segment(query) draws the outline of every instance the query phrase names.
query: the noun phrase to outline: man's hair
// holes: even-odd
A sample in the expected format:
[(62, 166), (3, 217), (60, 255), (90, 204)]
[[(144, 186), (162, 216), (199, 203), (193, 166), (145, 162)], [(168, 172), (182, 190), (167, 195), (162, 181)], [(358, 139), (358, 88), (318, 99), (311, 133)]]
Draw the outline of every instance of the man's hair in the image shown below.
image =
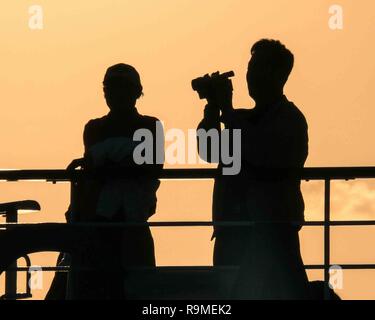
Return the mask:
[(292, 70), (294, 62), (294, 57), (290, 50), (286, 48), (284, 44), (277, 40), (267, 39), (261, 39), (254, 44), (251, 49), (251, 55), (258, 54), (265, 58), (268, 63), (279, 72), (281, 77), (282, 77), (282, 81), (286, 82)]

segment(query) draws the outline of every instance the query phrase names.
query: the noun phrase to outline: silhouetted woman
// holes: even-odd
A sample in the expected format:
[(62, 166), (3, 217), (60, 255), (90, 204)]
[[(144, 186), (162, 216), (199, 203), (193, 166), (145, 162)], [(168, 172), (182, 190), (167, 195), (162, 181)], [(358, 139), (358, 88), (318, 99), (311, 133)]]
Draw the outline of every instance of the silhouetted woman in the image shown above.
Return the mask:
[[(136, 102), (142, 95), (142, 87), (139, 74), (134, 67), (126, 64), (117, 64), (107, 69), (103, 83), (105, 99), (110, 110), (108, 114), (101, 118), (90, 120), (86, 125), (84, 131), (84, 138), (85, 154), (83, 166), (89, 170), (98, 171), (103, 169), (120, 171), (133, 173), (131, 177), (121, 178), (112, 175), (86, 181), (79, 195), (78, 204), (72, 211), (72, 221), (135, 222), (145, 222), (155, 213), (156, 203), (156, 192), (160, 183), (157, 176), (163, 165), (157, 164), (156, 154), (157, 150), (163, 155), (163, 139), (157, 140), (156, 131), (160, 123), (156, 118), (139, 114), (136, 108)], [(124, 229), (114, 228), (101, 228), (96, 230), (95, 234), (83, 250), (82, 264), (86, 267), (99, 266), (100, 271), (80, 273), (77, 279), (79, 286), (73, 292), (75, 298), (124, 298), (123, 281), (123, 267), (136, 266), (155, 266), (154, 247), (153, 239), (149, 228), (145, 226), (138, 226)], [(133, 151), (140, 142), (133, 139), (134, 133), (140, 129), (152, 133), (153, 140), (150, 146), (153, 157), (152, 163), (140, 165), (134, 160)], [(137, 168), (153, 175), (134, 174)]]

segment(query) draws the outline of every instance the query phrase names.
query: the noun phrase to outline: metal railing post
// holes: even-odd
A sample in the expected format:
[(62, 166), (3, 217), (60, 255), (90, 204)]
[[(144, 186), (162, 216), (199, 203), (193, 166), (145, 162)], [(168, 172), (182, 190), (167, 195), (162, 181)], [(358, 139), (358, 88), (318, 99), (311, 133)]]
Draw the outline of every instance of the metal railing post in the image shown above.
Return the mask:
[(330, 279), (330, 179), (325, 179), (324, 196), (324, 281), (325, 285), (324, 296), (325, 300), (329, 300), (330, 296), (330, 283), (329, 285)]
[[(9, 264), (8, 269), (12, 269), (5, 272), (5, 299), (11, 300), (15, 300), (17, 295), (17, 261), (14, 261), (10, 266)], [(11, 210), (13, 211), (8, 211), (6, 215), (6, 223), (17, 223), (18, 221), (18, 214), (17, 210)]]

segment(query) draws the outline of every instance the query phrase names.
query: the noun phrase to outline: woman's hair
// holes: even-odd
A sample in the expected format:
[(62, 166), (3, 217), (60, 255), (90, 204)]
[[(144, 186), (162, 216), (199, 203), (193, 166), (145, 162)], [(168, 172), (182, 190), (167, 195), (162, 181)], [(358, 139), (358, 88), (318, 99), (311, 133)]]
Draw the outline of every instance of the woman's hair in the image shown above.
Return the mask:
[(119, 63), (108, 68), (105, 75), (103, 82), (103, 86), (105, 94), (108, 95), (115, 94), (119, 92), (124, 92), (124, 90), (132, 95), (137, 99), (143, 95), (143, 88), (141, 83), (140, 76), (136, 69), (130, 65)]

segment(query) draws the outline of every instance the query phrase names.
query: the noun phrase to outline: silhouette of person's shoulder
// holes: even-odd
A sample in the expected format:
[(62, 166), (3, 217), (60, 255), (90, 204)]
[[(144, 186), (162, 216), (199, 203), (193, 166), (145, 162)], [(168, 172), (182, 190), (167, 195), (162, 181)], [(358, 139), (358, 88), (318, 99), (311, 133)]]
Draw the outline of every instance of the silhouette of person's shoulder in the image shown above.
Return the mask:
[(250, 116), (254, 111), (253, 109), (241, 108), (236, 108), (238, 109), (234, 109), (234, 112), (238, 114), (238, 115), (245, 116)]
[(151, 116), (139, 114), (139, 122), (140, 128), (145, 128), (149, 129), (153, 131), (155, 130), (156, 123), (160, 122), (160, 120), (158, 118)]
[(238, 109), (234, 109), (233, 111), (237, 117), (244, 119), (248, 119), (253, 117), (255, 113), (254, 110), (255, 109), (241, 108), (236, 108)]
[(155, 117), (140, 114), (136, 113), (130, 118), (125, 118), (120, 120), (106, 115), (100, 118), (92, 119), (85, 125), (83, 137), (84, 137), (84, 145), (87, 147), (91, 146), (96, 143), (110, 137), (127, 136), (132, 136), (135, 130), (140, 129), (147, 129), (151, 131), (151, 132), (155, 132), (156, 128), (156, 123), (160, 121)]
[(284, 104), (282, 105), (284, 106), (283, 111), (284, 115), (288, 120), (291, 123), (295, 124), (299, 124), (299, 125), (307, 128), (307, 123), (306, 119), (304, 115), (298, 107), (292, 102), (286, 99)]
[(234, 112), (236, 115), (236, 117), (240, 118), (245, 121), (256, 122), (260, 116), (255, 108), (250, 109), (246, 108), (237, 108), (239, 109), (235, 109)]
[(88, 130), (90, 131), (95, 129), (98, 128), (103, 127), (108, 120), (107, 121), (108, 117), (107, 115), (99, 118), (92, 119), (87, 122), (85, 126), (85, 131)]
[[(153, 126), (154, 126), (156, 122), (160, 122), (161, 121), (157, 118), (152, 116), (144, 115), (138, 113), (136, 116), (131, 118), (132, 119), (127, 119), (125, 118), (123, 122), (125, 123), (129, 122), (130, 123), (136, 123), (140, 125), (145, 125), (146, 127)], [(90, 129), (93, 128), (93, 129), (102, 127), (108, 125), (108, 123), (112, 122), (112, 120), (109, 116), (108, 114), (102, 117), (89, 120), (85, 126), (86, 127)]]

